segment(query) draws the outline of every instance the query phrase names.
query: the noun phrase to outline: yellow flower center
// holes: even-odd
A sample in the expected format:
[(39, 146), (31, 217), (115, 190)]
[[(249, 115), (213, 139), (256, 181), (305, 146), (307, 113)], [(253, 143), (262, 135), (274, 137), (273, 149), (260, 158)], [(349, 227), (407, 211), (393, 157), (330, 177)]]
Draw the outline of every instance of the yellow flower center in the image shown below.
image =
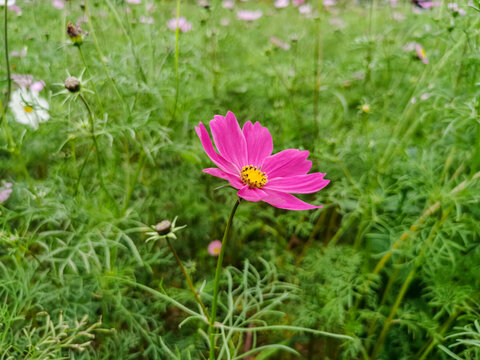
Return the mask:
[(26, 106), (25, 105), (24, 110), (26, 113), (30, 113), (33, 112), (34, 109), (30, 106)]
[(262, 188), (267, 182), (267, 178), (266, 174), (256, 167), (250, 165), (242, 167), (241, 178), (243, 183), (251, 188)]
[(423, 58), (426, 58), (427, 56), (425, 50), (422, 48), (420, 51)]
[(215, 247), (214, 249), (213, 247), (213, 251), (215, 254), (219, 254), (220, 252), (220, 247)]

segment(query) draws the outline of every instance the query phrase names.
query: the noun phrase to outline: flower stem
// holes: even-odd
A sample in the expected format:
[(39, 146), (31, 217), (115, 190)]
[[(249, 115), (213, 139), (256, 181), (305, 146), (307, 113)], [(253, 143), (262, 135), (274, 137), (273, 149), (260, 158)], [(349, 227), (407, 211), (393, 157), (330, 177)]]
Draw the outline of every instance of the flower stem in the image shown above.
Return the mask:
[(102, 187), (106, 194), (112, 201), (116, 205), (115, 199), (113, 197), (109, 192), (106, 187), (103, 179), (102, 158), (101, 153), (96, 137), (95, 131), (94, 116), (89, 105), (84, 96), (80, 93), (79, 97), (84, 104), (87, 110), (89, 115), (91, 136), (92, 137), (93, 145), (94, 146), (97, 159), (98, 171), (98, 175), (100, 182), (101, 187)]
[(176, 84), (175, 91), (175, 95), (174, 106), (172, 114), (172, 121), (176, 120), (175, 119), (178, 101), (179, 95), (179, 85), (180, 81), (179, 68), (179, 35), (180, 28), (179, 30), (180, 7), (180, 0), (177, 0), (176, 7), (176, 22), (175, 45), (175, 55), (174, 59), (175, 69)]
[[(8, 11), (8, 7), (5, 3), (4, 10), (4, 36), (5, 58), (6, 63), (7, 81), (7, 91), (4, 103), (5, 103), (5, 107), (4, 112), (6, 114), (9, 104), (9, 99), (11, 91), (11, 82), (10, 65), (9, 61), (8, 40)], [(6, 120), (3, 115), (1, 119), (6, 121)]]
[(194, 296), (196, 300), (202, 309), (203, 312), (208, 321), (209, 316), (208, 315), (208, 311), (199, 296), (194, 286), (192, 281), (178, 255), (175, 249), (171, 243), (170, 239), (167, 238), (167, 243), (178, 264), (179, 265), (186, 280), (189, 288)]
[(222, 266), (223, 258), (230, 230), (235, 213), (240, 203), (240, 198), (238, 198), (235, 203), (232, 209), (228, 220), (226, 226), (222, 241), (220, 252), (217, 263), (214, 285), (214, 292), (212, 304), (211, 314), (209, 328), (210, 350), (209, 359), (214, 360), (215, 354), (215, 324), (217, 307), (219, 288), (219, 283)]

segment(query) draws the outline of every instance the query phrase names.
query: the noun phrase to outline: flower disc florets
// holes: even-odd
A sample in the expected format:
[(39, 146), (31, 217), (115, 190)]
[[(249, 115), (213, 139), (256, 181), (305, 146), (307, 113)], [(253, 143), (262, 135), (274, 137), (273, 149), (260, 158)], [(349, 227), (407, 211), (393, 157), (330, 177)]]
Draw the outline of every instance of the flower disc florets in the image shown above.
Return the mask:
[(248, 185), (250, 189), (257, 188), (262, 188), (266, 184), (268, 180), (266, 174), (256, 167), (250, 165), (242, 167), (241, 178), (243, 184)]

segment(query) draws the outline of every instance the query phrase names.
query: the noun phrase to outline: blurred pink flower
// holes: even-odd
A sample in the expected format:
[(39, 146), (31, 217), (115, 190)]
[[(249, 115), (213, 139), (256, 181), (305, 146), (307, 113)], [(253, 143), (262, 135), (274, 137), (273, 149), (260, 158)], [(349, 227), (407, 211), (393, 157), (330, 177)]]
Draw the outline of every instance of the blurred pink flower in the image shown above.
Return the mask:
[(303, 15), (307, 15), (311, 14), (312, 10), (312, 6), (309, 4), (304, 4), (299, 7), (299, 13)]
[(295, 6), (297, 6), (305, 4), (305, 0), (292, 0), (292, 4)]
[(230, 24), (230, 20), (227, 18), (222, 18), (220, 22), (222, 26), (228, 26)]
[(323, 0), (323, 5), (327, 7), (334, 6), (336, 5), (336, 0)]
[(8, 9), (15, 12), (18, 16), (22, 15), (22, 11), (20, 7), (16, 5), (10, 5), (12, 6), (8, 6)]
[(35, 92), (39, 92), (43, 89), (45, 85), (44, 81), (40, 80), (35, 82), (33, 82), (33, 75), (27, 74), (13, 74), (12, 73), (11, 78), (20, 88), (25, 89), (30, 89), (30, 90)]
[(154, 23), (154, 19), (151, 17), (141, 16), (139, 19), (140, 22), (143, 23), (148, 24), (152, 24)]
[(25, 57), (27, 54), (27, 46), (23, 46), (25, 47), (22, 50), (18, 51), (11, 51), (10, 54), (11, 57)]
[(239, 10), (237, 13), (237, 15), (238, 19), (246, 21), (253, 21), (259, 19), (263, 14), (261, 10), (252, 11), (248, 10)]
[(235, 4), (234, 0), (223, 0), (222, 3), (222, 7), (228, 9), (233, 9)]
[(2, 203), (6, 201), (10, 196), (12, 192), (12, 184), (10, 183), (5, 183), (3, 188), (1, 189), (0, 190), (0, 203)]
[(274, 4), (275, 7), (278, 8), (283, 8), (288, 7), (289, 3), (289, 0), (276, 0)]
[(420, 0), (415, 2), (419, 7), (425, 9), (429, 9), (435, 7), (441, 6), (441, 2), (440, 1), (436, 2), (432, 1), (420, 1)]
[(218, 240), (213, 240), (215, 241), (210, 242), (208, 246), (208, 253), (213, 256), (218, 256), (220, 252), (222, 243)]
[(42, 80), (34, 82), (30, 85), (30, 89), (31, 91), (40, 92), (45, 86), (45, 82)]
[(140, 0), (126, 0), (126, 3), (133, 4), (141, 4), (142, 1)]
[(32, 83), (33, 81), (33, 75), (27, 74), (11, 74), (11, 78), (19, 87), (27, 89)]
[(286, 51), (288, 51), (290, 48), (290, 44), (282, 41), (278, 38), (273, 36), (271, 38), (270, 36), (270, 41), (276, 46)]
[(421, 45), (417, 43), (415, 46), (415, 49), (417, 57), (425, 64), (428, 64), (429, 62), (427, 58), (427, 56), (425, 51)]
[(215, 115), (214, 119), (210, 121), (210, 128), (218, 153), (214, 148), (207, 130), (201, 122), (195, 129), (208, 156), (217, 167), (204, 169), (205, 173), (227, 180), (231, 186), (238, 190), (237, 195), (245, 200), (254, 202), (263, 201), (275, 207), (290, 210), (309, 210), (323, 207), (308, 204), (289, 193), (302, 194), (316, 192), (328, 185), (330, 180), (324, 179), (325, 173), (308, 173), (313, 163), (307, 159), (309, 152), (295, 149), (288, 149), (272, 155), (273, 147), (273, 140), (267, 128), (263, 127), (257, 122), (253, 125), (249, 120), (241, 129), (234, 114), (229, 111), (225, 116)]
[[(191, 31), (192, 27), (192, 24), (185, 19), (184, 17), (180, 17), (178, 20), (178, 27), (180, 31), (184, 33), (187, 32)], [(178, 19), (175, 18), (171, 19), (167, 22), (167, 26), (170, 30), (175, 31), (176, 31), (177, 25), (177, 20)]]
[(52, 6), (55, 7), (55, 8), (60, 10), (64, 9), (65, 4), (65, 0), (52, 0)]

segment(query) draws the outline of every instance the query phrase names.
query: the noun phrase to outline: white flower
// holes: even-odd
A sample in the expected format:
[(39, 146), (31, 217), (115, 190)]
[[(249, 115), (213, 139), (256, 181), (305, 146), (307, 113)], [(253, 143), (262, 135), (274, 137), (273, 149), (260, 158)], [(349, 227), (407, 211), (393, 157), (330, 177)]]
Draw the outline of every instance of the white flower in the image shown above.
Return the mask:
[(16, 0), (0, 0), (0, 6), (4, 6), (7, 5), (9, 7), (15, 5)]
[(48, 112), (49, 108), (49, 105), (47, 101), (39, 96), (38, 92), (28, 90), (20, 88), (11, 94), (10, 106), (15, 116), (16, 121), (23, 124), (31, 126), (34, 130), (38, 129), (39, 123), (46, 122), (50, 117)]

